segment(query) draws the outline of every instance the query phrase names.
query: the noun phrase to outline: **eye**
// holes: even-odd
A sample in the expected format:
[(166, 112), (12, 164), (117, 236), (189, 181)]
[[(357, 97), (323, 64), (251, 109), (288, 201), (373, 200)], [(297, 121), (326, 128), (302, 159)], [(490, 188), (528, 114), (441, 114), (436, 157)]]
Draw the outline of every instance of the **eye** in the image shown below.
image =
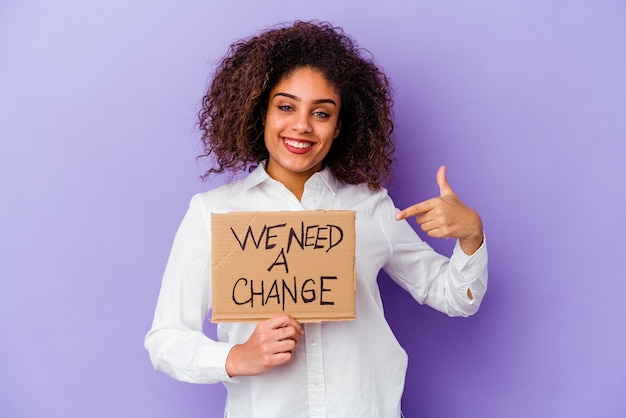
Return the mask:
[(293, 108), (289, 105), (279, 105), (278, 108), (281, 111), (286, 112), (293, 111)]
[(330, 115), (322, 111), (317, 111), (313, 113), (313, 115), (322, 119), (326, 119), (330, 117)]

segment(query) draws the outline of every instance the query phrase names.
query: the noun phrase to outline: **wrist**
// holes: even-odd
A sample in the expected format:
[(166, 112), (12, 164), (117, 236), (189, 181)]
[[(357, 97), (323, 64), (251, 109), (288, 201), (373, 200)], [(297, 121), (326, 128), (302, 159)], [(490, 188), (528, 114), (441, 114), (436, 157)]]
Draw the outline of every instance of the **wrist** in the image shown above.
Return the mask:
[(231, 349), (226, 359), (225, 368), (226, 372), (231, 378), (239, 375), (237, 356), (240, 349), (240, 345), (236, 343)]
[(466, 237), (459, 239), (459, 242), (463, 251), (468, 255), (475, 253), (482, 244), (484, 240), (484, 236), (482, 222), (477, 213), (476, 216), (476, 220), (473, 224), (474, 231)]

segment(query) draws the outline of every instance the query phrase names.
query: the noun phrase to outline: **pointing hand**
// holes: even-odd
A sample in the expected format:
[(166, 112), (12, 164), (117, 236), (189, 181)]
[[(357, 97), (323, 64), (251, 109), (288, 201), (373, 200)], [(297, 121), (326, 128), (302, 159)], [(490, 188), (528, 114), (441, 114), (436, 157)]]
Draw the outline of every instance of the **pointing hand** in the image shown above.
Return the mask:
[(483, 228), (481, 219), (477, 212), (465, 205), (453, 191), (446, 177), (446, 166), (441, 166), (437, 172), (436, 179), (440, 191), (440, 195), (409, 207), (397, 213), (395, 219), (399, 220), (414, 216), (421, 229), (426, 232), (429, 236), (437, 238), (455, 238), (459, 240), (461, 247), (466, 254), (473, 254), (480, 246), (483, 240)]

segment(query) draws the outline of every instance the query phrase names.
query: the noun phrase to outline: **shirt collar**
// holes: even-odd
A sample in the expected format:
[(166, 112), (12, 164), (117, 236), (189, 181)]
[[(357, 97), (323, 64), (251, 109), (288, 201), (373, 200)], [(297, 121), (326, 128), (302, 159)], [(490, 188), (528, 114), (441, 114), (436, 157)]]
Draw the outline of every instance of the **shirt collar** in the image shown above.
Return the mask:
[[(328, 188), (331, 193), (336, 194), (341, 184), (339, 180), (335, 177), (330, 168), (327, 166), (320, 171), (316, 173), (307, 180), (307, 184), (323, 184)], [(261, 161), (257, 167), (244, 179), (244, 188), (247, 190), (267, 181), (273, 181), (264, 168), (266, 168), (267, 161)]]
[(265, 172), (266, 161), (261, 161), (257, 167), (247, 176), (243, 180), (243, 185), (246, 190), (256, 186), (270, 178), (266, 171)]

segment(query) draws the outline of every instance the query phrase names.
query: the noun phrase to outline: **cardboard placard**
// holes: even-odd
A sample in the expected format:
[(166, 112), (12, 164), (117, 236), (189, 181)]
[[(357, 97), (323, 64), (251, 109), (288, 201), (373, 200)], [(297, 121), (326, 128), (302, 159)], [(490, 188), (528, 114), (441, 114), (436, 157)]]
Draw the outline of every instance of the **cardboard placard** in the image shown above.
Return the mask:
[(246, 322), (263, 320), (285, 312), (301, 322), (355, 320), (355, 211), (281, 211), (277, 212), (250, 212), (212, 213), (212, 322)]

